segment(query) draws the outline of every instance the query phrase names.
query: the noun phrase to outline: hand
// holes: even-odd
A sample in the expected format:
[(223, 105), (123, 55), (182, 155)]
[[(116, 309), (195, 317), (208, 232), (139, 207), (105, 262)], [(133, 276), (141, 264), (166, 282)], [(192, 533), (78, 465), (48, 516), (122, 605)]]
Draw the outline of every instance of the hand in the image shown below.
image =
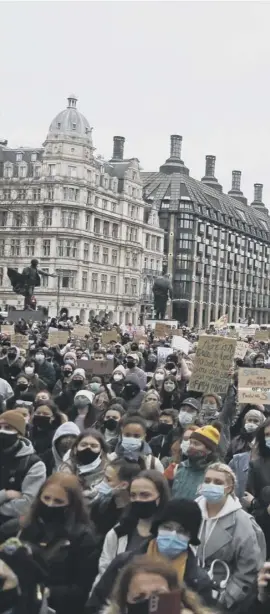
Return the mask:
[(10, 500), (21, 498), (21, 492), (13, 490), (6, 490), (6, 497)]
[(266, 562), (263, 566), (258, 575), (257, 581), (258, 593), (258, 598), (260, 602), (264, 602), (266, 600), (267, 596), (267, 591), (265, 590), (268, 586), (270, 579), (270, 563)]
[(254, 499), (254, 496), (251, 494), (247, 492), (245, 492), (244, 497), (243, 495), (242, 499), (246, 504), (249, 508), (250, 507)]

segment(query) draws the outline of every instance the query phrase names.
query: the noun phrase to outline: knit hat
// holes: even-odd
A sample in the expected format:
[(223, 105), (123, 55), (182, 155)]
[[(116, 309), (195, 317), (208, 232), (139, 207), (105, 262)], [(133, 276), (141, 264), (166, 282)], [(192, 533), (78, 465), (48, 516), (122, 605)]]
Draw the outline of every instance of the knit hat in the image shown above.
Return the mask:
[(219, 444), (220, 440), (220, 433), (217, 427), (210, 425), (206, 425), (192, 432), (190, 439), (194, 439), (204, 444), (208, 448), (212, 451), (216, 450)]
[(20, 435), (25, 436), (26, 426), (25, 420), (21, 412), (20, 412), (16, 410), (10, 410), (5, 412), (0, 415), (0, 425), (4, 422), (15, 429)]
[(246, 413), (244, 418), (244, 422), (246, 422), (248, 418), (256, 418), (260, 420), (260, 424), (261, 424), (265, 421), (265, 417), (263, 413), (260, 410), (252, 409)]
[(75, 396), (74, 399), (78, 398), (79, 396), (83, 396), (87, 398), (92, 405), (92, 403), (95, 395), (94, 394), (94, 393), (88, 390), (83, 390), (85, 389), (78, 391)]
[(157, 521), (153, 523), (151, 530), (153, 535), (157, 535), (158, 529), (164, 524), (168, 522), (178, 522), (190, 536), (190, 543), (197, 547), (200, 543), (198, 536), (202, 519), (202, 514), (199, 505), (194, 501), (186, 499), (176, 498), (169, 501), (165, 507), (163, 512)]
[(126, 373), (126, 369), (121, 365), (119, 365), (114, 369), (113, 374), (117, 373), (121, 373), (124, 377)]
[(72, 378), (73, 379), (77, 376), (82, 378), (85, 379), (86, 379), (86, 377), (85, 370), (82, 368), (76, 368), (73, 373)]

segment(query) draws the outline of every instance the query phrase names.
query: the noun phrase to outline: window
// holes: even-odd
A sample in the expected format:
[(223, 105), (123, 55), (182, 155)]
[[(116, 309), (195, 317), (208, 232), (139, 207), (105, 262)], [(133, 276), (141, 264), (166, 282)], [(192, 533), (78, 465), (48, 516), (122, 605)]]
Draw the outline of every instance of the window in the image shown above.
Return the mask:
[(96, 273), (92, 273), (92, 291), (93, 293), (97, 293), (98, 291), (98, 274)]
[(48, 175), (51, 176), (55, 176), (56, 174), (56, 164), (48, 164)]
[(26, 190), (24, 189), (19, 189), (17, 195), (17, 200), (26, 200)]
[(103, 228), (103, 236), (105, 237), (109, 237), (109, 233), (110, 225), (108, 221), (104, 221)]
[(7, 224), (7, 220), (8, 212), (6, 211), (0, 211), (0, 225), (1, 227), (5, 227)]
[(111, 209), (113, 213), (116, 213), (117, 209), (117, 203), (112, 201), (111, 204)]
[(116, 293), (116, 276), (111, 276), (110, 279), (110, 293), (113, 295), (117, 294)]
[(127, 251), (125, 257), (125, 266), (128, 267), (130, 266), (130, 253), (131, 252)]
[(48, 186), (47, 191), (47, 196), (48, 200), (54, 201), (54, 187), (52, 186)]
[(19, 178), (25, 178), (27, 173), (25, 172), (27, 171), (26, 166), (20, 166), (19, 169)]
[(73, 228), (73, 229), (77, 228), (78, 222), (78, 213), (70, 210), (62, 210), (61, 215), (61, 223), (62, 227), (67, 228)]
[(154, 251), (155, 251), (156, 247), (156, 238), (157, 237), (153, 236), (151, 238), (151, 250)]
[(102, 259), (103, 264), (108, 264), (108, 260), (109, 250), (108, 248), (103, 248), (103, 261)]
[(20, 256), (21, 252), (21, 247), (20, 240), (18, 239), (12, 239), (11, 242), (11, 256), (17, 257), (15, 256)]
[(112, 238), (117, 239), (118, 239), (118, 234), (119, 228), (118, 224), (113, 224), (112, 227)]
[(93, 248), (93, 262), (98, 263), (99, 261), (99, 245), (94, 245)]
[(86, 214), (86, 230), (89, 231), (91, 230), (91, 214)]
[(63, 288), (70, 289), (74, 289), (75, 287), (76, 275), (76, 271), (66, 270), (68, 271), (59, 271), (58, 274), (60, 274), (60, 279), (62, 289)]
[(37, 154), (36, 153), (32, 153), (31, 156), (31, 161), (34, 162), (37, 160)]
[(193, 229), (193, 215), (183, 214), (178, 217), (178, 226), (179, 228), (188, 229)]
[(40, 177), (41, 175), (41, 166), (35, 166), (34, 169), (34, 176), (36, 177)]
[(85, 242), (84, 245), (84, 253), (83, 257), (84, 261), (88, 261), (89, 259), (89, 243)]
[(132, 255), (132, 268), (133, 268), (137, 269), (138, 267), (138, 254), (134, 252)]
[(57, 241), (57, 248), (58, 256), (66, 258), (77, 258), (77, 256), (79, 241), (73, 240), (61, 240), (63, 239)]
[(64, 200), (73, 201), (78, 202), (79, 200), (80, 190), (75, 188), (70, 188), (64, 187)]
[(4, 285), (3, 284), (4, 271), (3, 267), (0, 267), (0, 286)]
[(68, 166), (68, 177), (72, 178), (76, 178), (77, 176), (77, 171), (76, 166)]
[(129, 294), (129, 285), (130, 279), (128, 278), (124, 278), (124, 293), (125, 295)]
[(4, 257), (5, 255), (5, 241), (4, 239), (0, 239), (0, 257)]
[(9, 165), (5, 167), (4, 172), (4, 177), (7, 178), (12, 178), (13, 174), (13, 166)]
[(43, 223), (45, 227), (50, 227), (52, 224), (52, 209), (50, 208), (45, 208), (43, 212)]
[(146, 249), (150, 249), (150, 244), (151, 236), (148, 234), (146, 234), (146, 236), (145, 245)]
[[(41, 275), (43, 276), (39, 276), (41, 277), (41, 285), (43, 288), (47, 288), (48, 286), (48, 278), (49, 277)], [(49, 273), (49, 269), (47, 268), (43, 268), (42, 270), (47, 273)]]
[(38, 212), (36, 211), (29, 211), (28, 214), (28, 226), (31, 227), (36, 227), (38, 224)]
[(16, 156), (16, 160), (17, 162), (21, 162), (22, 160), (22, 153), (17, 153)]
[(156, 239), (156, 249), (157, 251), (161, 251), (161, 239), (162, 238), (158, 237)]
[(181, 240), (183, 239), (179, 240), (179, 249), (183, 249), (190, 250), (192, 249), (192, 241), (190, 240)]
[(22, 224), (22, 213), (20, 211), (17, 211), (13, 212), (13, 226), (18, 227), (20, 227)]
[(88, 288), (88, 275), (87, 271), (83, 271), (82, 274), (82, 291), (86, 292)]
[(106, 293), (107, 291), (107, 275), (103, 274), (101, 274), (101, 291), (102, 293)]
[(5, 189), (4, 192), (4, 199), (9, 200), (11, 199), (11, 190), (9, 189)]
[(106, 199), (102, 199), (102, 208), (103, 210), (107, 210), (108, 206), (108, 201)]
[(100, 231), (101, 223), (99, 218), (94, 218), (94, 233), (96, 234), (100, 234)]
[(76, 130), (76, 124), (74, 121), (72, 124), (72, 130)]
[(90, 205), (91, 203), (91, 191), (89, 190), (87, 190), (87, 204)]
[(94, 203), (96, 207), (99, 207), (99, 197), (95, 196), (95, 200)]
[(137, 294), (137, 279), (131, 279), (131, 292), (132, 296), (136, 296)]
[(51, 244), (50, 240), (46, 239), (47, 240), (43, 240), (43, 257), (51, 256), (50, 255), (50, 242)]
[(39, 188), (35, 189), (33, 189), (33, 200), (35, 201), (40, 200), (41, 196), (41, 189)]
[(116, 249), (112, 249), (112, 266), (117, 266), (118, 256), (118, 251)]

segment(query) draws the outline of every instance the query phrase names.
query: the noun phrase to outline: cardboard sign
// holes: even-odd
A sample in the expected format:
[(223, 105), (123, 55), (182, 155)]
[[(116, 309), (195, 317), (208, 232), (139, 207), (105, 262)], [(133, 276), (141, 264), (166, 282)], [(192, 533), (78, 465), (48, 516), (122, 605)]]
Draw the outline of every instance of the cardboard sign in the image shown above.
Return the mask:
[(11, 336), (11, 344), (16, 346), (20, 348), (21, 349), (28, 349), (29, 345), (29, 338), (27, 335), (23, 335), (18, 333), (13, 333)]
[(156, 322), (155, 327), (155, 331), (154, 329), (155, 335), (156, 337), (163, 338), (170, 335), (171, 333), (171, 328), (169, 325), (162, 322)]
[(104, 331), (103, 330), (101, 339), (102, 341), (102, 345), (106, 346), (112, 342), (117, 342), (119, 338), (118, 334), (116, 330), (112, 330), (108, 331)]
[(91, 376), (102, 376), (111, 375), (114, 369), (114, 359), (95, 360), (92, 359), (88, 360), (78, 360), (77, 363), (78, 368), (84, 369), (88, 377)]
[(89, 326), (75, 325), (72, 331), (71, 330), (72, 336), (79, 338), (85, 338), (86, 335), (90, 335), (90, 333)]
[(238, 341), (236, 345), (234, 360), (239, 359), (244, 359), (245, 356), (249, 346), (248, 345), (248, 344), (243, 341)]
[(1, 325), (1, 333), (9, 336), (13, 334), (14, 334), (14, 326), (12, 325)]
[(142, 343), (142, 342), (146, 344), (148, 341), (147, 335), (142, 335), (138, 336), (137, 333), (134, 337), (134, 342), (138, 343), (138, 344)]
[(163, 347), (159, 346), (157, 350), (158, 364), (160, 365), (165, 364), (166, 360), (168, 355), (172, 354), (172, 349), (167, 347)]
[(180, 329), (172, 328), (171, 333), (174, 336), (183, 336), (183, 331)]
[(262, 341), (266, 343), (268, 343), (269, 339), (270, 333), (269, 329), (264, 329), (266, 330), (256, 330), (255, 335), (255, 340), (258, 341)]
[(244, 368), (239, 368), (238, 387), (238, 399), (239, 403), (250, 404), (270, 404), (270, 369)]
[(256, 333), (257, 330), (259, 330), (257, 326), (240, 326), (238, 329), (239, 337), (241, 338), (250, 337), (254, 337)]
[(58, 330), (54, 332), (50, 332), (48, 336), (48, 341), (50, 346), (61, 345), (65, 345), (68, 341), (70, 335), (69, 331), (62, 331)]
[(189, 390), (206, 393), (213, 392), (220, 395), (226, 394), (228, 386), (230, 382), (230, 377), (229, 373), (231, 369), (235, 353), (236, 343), (236, 339), (229, 338), (218, 336), (209, 335), (207, 336), (200, 336), (195, 359), (194, 366), (189, 385)]
[(235, 329), (228, 329), (227, 332), (227, 336), (233, 338), (238, 338), (239, 336), (239, 334), (237, 330)]
[(30, 319), (33, 322), (47, 320), (48, 318), (49, 317), (44, 314), (43, 310), (9, 310), (7, 320), (10, 322), (17, 322), (21, 319), (24, 319), (27, 323)]
[(175, 349), (181, 351), (187, 355), (188, 355), (190, 347), (190, 342), (186, 339), (183, 337), (181, 337), (173, 335), (171, 344), (173, 349)]

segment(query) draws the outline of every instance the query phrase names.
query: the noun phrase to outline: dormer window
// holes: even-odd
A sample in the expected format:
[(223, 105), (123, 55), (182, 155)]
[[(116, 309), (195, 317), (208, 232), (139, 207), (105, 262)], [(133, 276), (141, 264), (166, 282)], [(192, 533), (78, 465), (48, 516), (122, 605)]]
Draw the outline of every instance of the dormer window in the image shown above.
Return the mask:
[(36, 153), (32, 153), (31, 156), (31, 161), (34, 162), (37, 160), (37, 154)]
[(72, 123), (72, 129), (75, 130), (76, 130), (76, 123)]
[(57, 124), (57, 128), (60, 129), (61, 128), (61, 124), (59, 121)]
[(21, 162), (22, 160), (22, 153), (17, 153), (16, 156), (16, 160), (17, 162)]

